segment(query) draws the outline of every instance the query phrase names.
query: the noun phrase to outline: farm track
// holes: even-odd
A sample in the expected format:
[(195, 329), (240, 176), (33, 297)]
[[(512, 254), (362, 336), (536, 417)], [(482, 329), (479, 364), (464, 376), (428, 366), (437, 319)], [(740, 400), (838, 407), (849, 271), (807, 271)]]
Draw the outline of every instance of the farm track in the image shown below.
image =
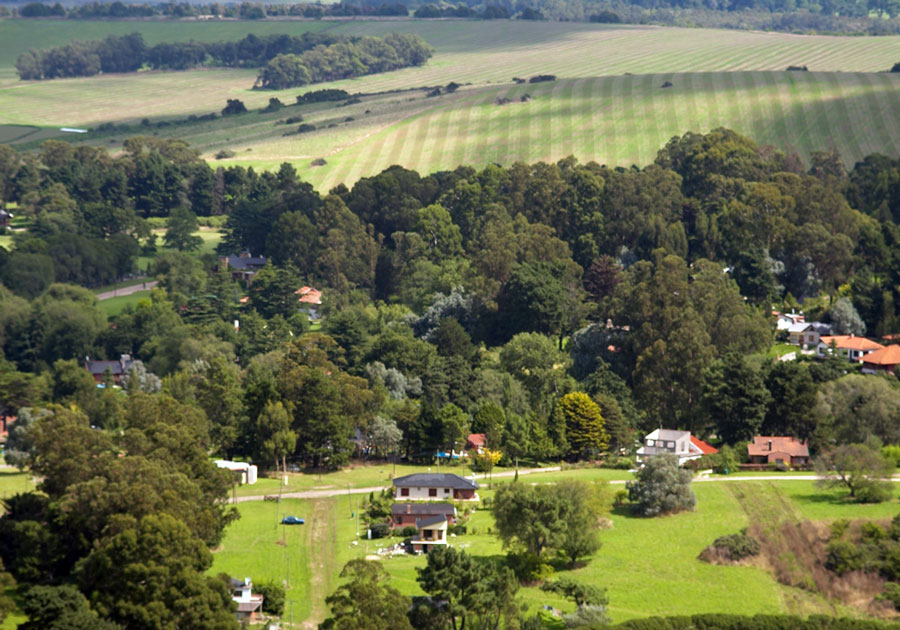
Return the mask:
[(310, 573), (309, 592), (300, 594), (302, 598), (311, 602), (312, 607), (309, 617), (301, 623), (304, 629), (314, 630), (326, 618), (325, 598), (332, 590), (332, 577), (335, 572), (335, 560), (336, 528), (334, 524), (336, 518), (334, 501), (320, 499), (312, 502), (311, 512), (307, 522), (309, 527)]

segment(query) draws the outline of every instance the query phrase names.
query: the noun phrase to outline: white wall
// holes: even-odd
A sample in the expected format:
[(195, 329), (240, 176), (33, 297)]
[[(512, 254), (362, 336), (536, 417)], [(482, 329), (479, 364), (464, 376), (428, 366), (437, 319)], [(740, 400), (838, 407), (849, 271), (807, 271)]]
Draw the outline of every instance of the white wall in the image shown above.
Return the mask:
[(423, 500), (438, 500), (453, 499), (453, 491), (449, 488), (437, 488), (437, 495), (433, 497), (429, 497), (429, 488), (409, 487), (409, 496), (401, 496), (401, 488), (395, 488), (395, 498), (398, 499)]

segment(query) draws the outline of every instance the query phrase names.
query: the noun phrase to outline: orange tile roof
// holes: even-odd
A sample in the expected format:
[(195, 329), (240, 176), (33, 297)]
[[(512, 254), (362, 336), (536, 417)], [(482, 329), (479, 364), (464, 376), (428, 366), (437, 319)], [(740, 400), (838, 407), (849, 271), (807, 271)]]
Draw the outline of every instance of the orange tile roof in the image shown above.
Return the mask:
[(486, 435), (483, 433), (472, 433), (467, 438), (467, 443), (469, 443), (476, 447), (481, 447), (485, 445), (486, 441)]
[(852, 335), (837, 335), (835, 336), (821, 336), (820, 339), (823, 344), (830, 346), (833, 340), (838, 349), (842, 349), (862, 351), (871, 351), (880, 349), (885, 347), (883, 345), (865, 338)]
[[(755, 436), (753, 442), (748, 444), (748, 454), (751, 456), (767, 456), (772, 452), (784, 453), (794, 457), (808, 457), (809, 453), (806, 441), (802, 442), (796, 438), (792, 437), (760, 436)], [(768, 446), (771, 441), (771, 448)]]
[(297, 300), (301, 303), (312, 304), (318, 305), (321, 303), (322, 292), (307, 286), (305, 286), (294, 292), (301, 297)]
[(692, 435), (690, 439), (691, 441), (704, 455), (709, 454), (714, 454), (719, 453), (717, 449), (704, 441)]
[(900, 365), (900, 345), (890, 345), (868, 354), (864, 358), (864, 363), (868, 363), (878, 365)]

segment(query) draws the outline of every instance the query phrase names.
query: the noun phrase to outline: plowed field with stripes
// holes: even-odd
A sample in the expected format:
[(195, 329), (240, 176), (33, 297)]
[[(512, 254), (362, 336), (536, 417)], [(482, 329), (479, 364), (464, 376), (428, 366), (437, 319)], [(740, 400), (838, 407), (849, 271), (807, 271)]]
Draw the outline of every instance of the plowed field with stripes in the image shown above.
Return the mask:
[[(290, 160), (317, 186), (326, 189), (340, 182), (349, 183), (396, 163), (428, 173), (457, 166), (559, 159), (568, 155), (611, 165), (647, 164), (672, 135), (727, 126), (766, 144), (807, 157), (812, 150), (836, 148), (849, 164), (874, 151), (895, 155), (900, 144), (900, 75), (883, 72), (900, 59), (900, 38), (808, 36), (739, 31), (512, 21), (413, 20), (189, 24), (157, 22), (90, 23), (90, 36), (102, 37), (104, 28), (142, 31), (149, 43), (187, 39), (235, 39), (249, 33), (297, 33), (311, 29), (356, 35), (382, 35), (394, 31), (418, 33), (436, 48), (426, 66), (304, 88), (340, 87), (351, 92), (379, 93), (347, 108), (321, 105), (287, 109), (275, 114), (251, 114), (210, 123), (160, 129), (155, 133), (188, 139), (210, 157), (223, 148), (238, 154), (230, 162), (268, 168)], [(208, 69), (177, 73), (153, 72), (40, 82), (18, 82), (9, 63), (32, 40), (47, 46), (77, 39), (78, 29), (49, 28), (54, 22), (34, 23), (44, 35), (30, 39), (21, 22), (0, 22), (0, 42), (8, 34), (0, 65), (0, 125), (34, 125), (45, 129), (172, 118), (220, 110), (228, 98), (241, 98), (250, 109), (262, 107), (272, 95), (289, 104), (302, 89), (274, 92), (252, 91), (254, 70)], [(318, 131), (285, 137), (286, 127), (274, 123), (297, 112)], [(419, 88), (453, 82), (464, 85), (458, 92), (429, 99)], [(558, 80), (549, 83), (514, 84), (512, 78), (554, 73)], [(84, 139), (115, 149), (127, 134)], [(810, 72), (785, 72), (788, 65), (807, 66)], [(326, 166), (311, 167), (315, 158), (326, 158)], [(496, 105), (500, 98), (512, 99), (508, 105)]]

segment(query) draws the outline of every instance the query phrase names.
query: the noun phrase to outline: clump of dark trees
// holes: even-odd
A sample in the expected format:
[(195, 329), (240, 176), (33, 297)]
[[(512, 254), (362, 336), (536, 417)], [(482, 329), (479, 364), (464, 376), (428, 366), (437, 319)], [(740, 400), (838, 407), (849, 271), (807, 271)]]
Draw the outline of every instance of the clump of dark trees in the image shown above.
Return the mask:
[(260, 70), (256, 85), (263, 89), (284, 89), (314, 83), (337, 80), (399, 69), (404, 67), (422, 65), (431, 57), (433, 49), (418, 35), (393, 33), (383, 38), (364, 37), (351, 41), (340, 42), (327, 46), (319, 46), (301, 53), (285, 53), (275, 56)]
[[(300, 35), (248, 35), (239, 41), (206, 43), (194, 41), (161, 43), (148, 48), (139, 32), (119, 37), (111, 35), (100, 41), (75, 41), (64, 46), (42, 50), (30, 50), (17, 57), (16, 66), (20, 79), (31, 80), (91, 76), (101, 73), (117, 73), (134, 72), (144, 67), (156, 70), (184, 70), (200, 66), (247, 67), (265, 67), (259, 76), (262, 87), (293, 87), (307, 83), (356, 76), (424, 63), (431, 55), (431, 48), (416, 35), (393, 34), (384, 38), (339, 36), (315, 32), (306, 32)], [(285, 58), (291, 59), (301, 58), (308, 79), (301, 82), (295, 80), (288, 85), (277, 70), (286, 64)]]

